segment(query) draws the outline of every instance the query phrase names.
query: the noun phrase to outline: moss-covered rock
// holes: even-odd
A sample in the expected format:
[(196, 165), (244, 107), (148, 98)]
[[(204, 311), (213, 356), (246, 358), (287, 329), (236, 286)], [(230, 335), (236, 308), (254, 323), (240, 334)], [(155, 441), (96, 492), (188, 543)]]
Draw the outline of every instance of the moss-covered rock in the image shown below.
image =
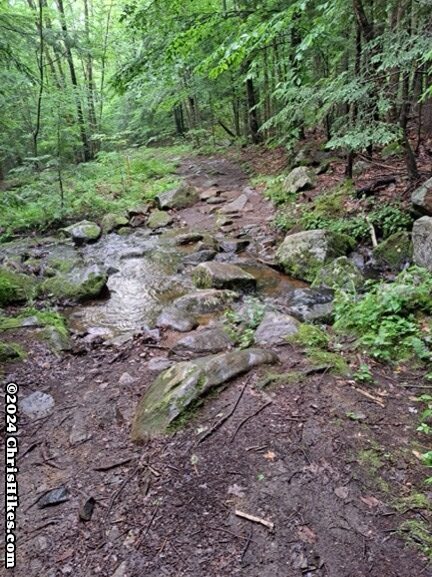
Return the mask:
[(87, 243), (94, 242), (98, 240), (102, 232), (100, 227), (96, 223), (89, 221), (83, 221), (79, 222), (65, 228), (64, 231), (75, 243), (79, 245)]
[(254, 291), (256, 287), (256, 280), (254, 276), (235, 265), (226, 263), (212, 261), (199, 264), (192, 272), (192, 277), (194, 282), (197, 287), (205, 289), (213, 288), (220, 289), (225, 289), (238, 290), (244, 292)]
[(81, 301), (100, 296), (107, 284), (108, 276), (105, 272), (96, 267), (89, 267), (91, 268), (77, 271), (72, 274), (59, 274), (51, 278), (45, 280), (41, 285), (40, 291), (44, 295), (53, 297), (58, 300), (68, 300)]
[(199, 198), (197, 191), (189, 185), (183, 184), (178, 187), (159, 194), (156, 198), (157, 205), (161, 209), (179, 209), (188, 207), (198, 202)]
[(119, 229), (120, 228), (129, 224), (128, 217), (127, 219), (125, 215), (112, 213), (107, 213), (102, 219), (101, 224), (102, 232), (106, 234)]
[(277, 362), (277, 357), (273, 352), (256, 349), (249, 349), (209, 356), (189, 362), (178, 363), (161, 374), (151, 385), (140, 402), (134, 420), (132, 430), (132, 438), (137, 441), (162, 436), (168, 433), (172, 424), (200, 398), (210, 390), (245, 372), (261, 364)]
[(325, 264), (341, 256), (345, 255), (353, 249), (355, 245), (355, 241), (346, 235), (336, 233), (324, 230), (311, 230), (289, 235), (285, 239), (278, 249), (276, 255), (277, 262), (282, 266), (285, 272), (295, 278), (310, 281), (314, 280), (320, 268)]
[(10, 304), (25, 302), (35, 296), (37, 292), (37, 280), (33, 276), (21, 274), (8, 270), (4, 267), (0, 267), (0, 306), (6, 306)]
[(312, 188), (315, 183), (315, 176), (313, 172), (305, 166), (298, 166), (292, 170), (286, 178), (283, 184), (283, 188), (286, 193), (295, 193)]
[(171, 224), (173, 220), (172, 216), (168, 213), (162, 210), (156, 210), (158, 209), (152, 211), (146, 223), (149, 228), (154, 229), (162, 228), (167, 226)]
[(49, 347), (52, 351), (56, 353), (64, 351), (67, 351), (71, 349), (71, 342), (69, 334), (66, 329), (61, 329), (55, 326), (50, 325), (42, 329), (41, 334), (42, 338), (48, 343)]
[(318, 272), (311, 286), (314, 288), (327, 288), (331, 289), (356, 290), (360, 289), (363, 285), (365, 280), (361, 272), (353, 262), (344, 256), (338, 258), (321, 268)]
[(374, 249), (373, 254), (375, 260), (378, 265), (384, 268), (387, 268), (394, 272), (397, 272), (401, 270), (412, 260), (413, 252), (413, 247), (410, 234), (405, 231), (401, 231), (392, 235), (382, 242)]
[(14, 343), (4, 343), (0, 342), (0, 362), (5, 362), (11, 360), (15, 360), (23, 357), (25, 354), (22, 348), (18, 344)]

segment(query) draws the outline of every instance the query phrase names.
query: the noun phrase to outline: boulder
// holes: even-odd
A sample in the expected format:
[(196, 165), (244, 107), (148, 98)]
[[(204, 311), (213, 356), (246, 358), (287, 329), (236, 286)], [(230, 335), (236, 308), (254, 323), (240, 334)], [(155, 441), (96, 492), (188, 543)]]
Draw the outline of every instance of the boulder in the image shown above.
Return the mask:
[(191, 352), (195, 354), (207, 354), (219, 352), (229, 349), (233, 346), (233, 342), (221, 328), (216, 327), (195, 331), (189, 335), (182, 338), (174, 345), (173, 350), (176, 352)]
[(89, 221), (82, 221), (65, 228), (64, 232), (78, 245), (97, 241), (101, 235), (101, 229), (96, 223)]
[(355, 264), (345, 256), (338, 258), (321, 268), (318, 272), (311, 286), (314, 288), (324, 287), (323, 288), (348, 290), (359, 290), (363, 285), (365, 280), (361, 272)]
[(256, 280), (253, 276), (242, 269), (238, 266), (231, 264), (212, 261), (200, 264), (192, 271), (192, 277), (197, 287), (204, 288), (230, 289), (245, 292), (249, 292), (255, 290), (256, 286)]
[(165, 211), (159, 210), (153, 210), (147, 220), (147, 226), (152, 229), (156, 229), (165, 227), (169, 225), (173, 222), (173, 217)]
[(125, 215), (121, 215), (113, 213), (107, 213), (102, 219), (101, 226), (103, 233), (109, 233), (120, 228), (129, 224), (129, 222)]
[(43, 339), (47, 342), (50, 349), (55, 353), (72, 350), (72, 346), (70, 338), (68, 333), (66, 329), (62, 330), (56, 327), (50, 325), (43, 328), (41, 332)]
[(223, 252), (230, 253), (240, 253), (247, 249), (250, 243), (250, 240), (245, 238), (246, 239), (229, 239), (221, 240), (219, 244)]
[(96, 265), (63, 274), (60, 273), (53, 277), (47, 279), (41, 284), (40, 291), (42, 294), (53, 297), (60, 300), (73, 300), (80, 301), (100, 296), (106, 286), (108, 278), (106, 271)]
[(52, 396), (40, 391), (35, 391), (21, 400), (20, 407), (20, 411), (31, 419), (41, 418), (49, 415), (53, 410), (55, 402)]
[(288, 299), (286, 303), (287, 307), (287, 312), (302, 322), (327, 322), (331, 321), (333, 310), (333, 302), (334, 294), (332, 290), (328, 289), (320, 289), (307, 288), (303, 289), (296, 289), (289, 294)]
[(184, 184), (177, 187), (159, 194), (156, 198), (157, 205), (161, 209), (179, 209), (188, 207), (198, 202), (199, 198), (197, 191), (192, 187)]
[(424, 216), (414, 222), (412, 234), (413, 250), (413, 259), (416, 264), (425, 268), (432, 272), (432, 217)]
[(289, 193), (295, 193), (312, 188), (315, 183), (315, 176), (311, 170), (304, 166), (300, 166), (293, 169), (285, 179), (283, 183), (283, 188), (284, 192)]
[(355, 241), (346, 235), (334, 233), (330, 231), (322, 230), (311, 230), (288, 235), (278, 249), (276, 255), (277, 262), (282, 266), (285, 272), (295, 278), (309, 281), (313, 281), (320, 267), (336, 258), (344, 255), (351, 251), (355, 245)]
[(411, 200), (414, 208), (427, 215), (432, 215), (432, 178), (424, 183), (412, 193)]
[(37, 282), (34, 277), (10, 271), (3, 267), (0, 267), (0, 306), (5, 306), (12, 304), (24, 302), (35, 296), (37, 291)]
[(214, 250), (209, 250), (205, 249), (186, 255), (183, 259), (183, 264), (188, 265), (197, 265), (201, 263), (210, 261), (216, 256), (217, 252)]
[(132, 440), (139, 441), (162, 436), (168, 433), (175, 420), (194, 405), (198, 400), (212, 389), (219, 386), (233, 378), (248, 371), (254, 367), (267, 363), (277, 362), (277, 356), (272, 352), (253, 348), (246, 350), (212, 355), (188, 362), (180, 362), (161, 374), (150, 386), (139, 403), (135, 416), (132, 428)]
[(410, 234), (405, 231), (401, 231), (392, 235), (375, 247), (373, 251), (373, 256), (376, 263), (382, 268), (389, 269), (393, 272), (399, 272), (412, 260), (413, 252), (413, 248)]
[(244, 209), (248, 201), (248, 197), (243, 193), (234, 200), (228, 203), (222, 208), (220, 209), (220, 213), (225, 214), (235, 213), (240, 212)]
[(277, 345), (286, 344), (286, 337), (296, 334), (300, 323), (292, 316), (281, 313), (269, 311), (265, 314), (263, 319), (257, 329), (254, 338), (256, 344), (263, 345)]
[(162, 312), (157, 321), (157, 326), (165, 328), (170, 328), (180, 332), (189, 332), (198, 326), (198, 320), (200, 316), (206, 315), (222, 311), (238, 297), (237, 293), (227, 290), (222, 290), (210, 289), (208, 290), (198, 290), (178, 298), (173, 302), (172, 306)]

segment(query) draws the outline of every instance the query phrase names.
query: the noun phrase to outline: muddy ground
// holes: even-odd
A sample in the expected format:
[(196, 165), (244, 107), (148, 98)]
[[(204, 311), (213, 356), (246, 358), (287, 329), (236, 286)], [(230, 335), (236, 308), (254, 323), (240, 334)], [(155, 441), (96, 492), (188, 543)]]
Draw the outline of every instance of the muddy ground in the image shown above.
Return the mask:
[[(291, 344), (278, 348), (280, 365), (256, 370), (230, 383), (219, 394), (211, 396), (171, 438), (135, 445), (130, 441), (130, 424), (138, 401), (157, 373), (149, 371), (146, 361), (155, 357), (167, 357), (174, 335), (168, 332), (157, 346), (139, 337), (120, 348), (101, 346), (78, 347), (76, 354), (52, 355), (42, 342), (35, 341), (26, 360), (6, 366), (6, 380), (19, 383), (21, 398), (36, 390), (50, 393), (57, 403), (51, 416), (31, 422), (21, 417), (20, 456), (20, 505), (16, 577), (95, 577), (224, 577), (234, 575), (253, 577), (405, 577), (432, 576), (432, 569), (411, 532), (400, 530), (406, 520), (431, 524), (431, 511), (405, 504), (416, 491), (426, 492), (423, 483), (426, 472), (416, 457), (418, 406), (414, 399), (422, 385), (420, 375), (408, 370), (393, 372), (376, 364), (373, 369), (376, 385), (360, 387), (348, 379), (334, 376), (326, 370), (313, 372), (304, 352)], [(180, 173), (201, 190), (215, 185), (225, 191), (225, 201), (236, 198), (248, 184), (245, 174), (236, 165), (224, 160), (190, 159), (181, 166)], [(272, 206), (256, 192), (252, 208), (223, 231), (232, 236), (245, 226), (259, 224), (267, 235), (269, 255), (276, 239), (266, 226), (272, 214)], [(213, 229), (216, 215), (212, 206), (201, 204), (176, 214), (179, 223)], [(49, 489), (66, 486), (69, 500), (55, 506), (39, 509), (37, 499)], [(79, 520), (79, 511), (90, 496), (96, 502), (90, 522)], [(262, 389), (269, 373), (291, 374)], [(9, 338), (28, 342), (28, 333), (11, 333)], [(257, 517), (267, 525), (240, 517), (236, 511)]]

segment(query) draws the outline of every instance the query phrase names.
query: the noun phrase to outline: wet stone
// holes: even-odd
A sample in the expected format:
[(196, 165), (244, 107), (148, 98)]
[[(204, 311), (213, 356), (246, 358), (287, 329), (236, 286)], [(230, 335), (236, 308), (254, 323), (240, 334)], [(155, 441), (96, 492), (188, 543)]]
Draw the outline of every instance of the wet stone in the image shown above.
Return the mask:
[(42, 509), (48, 507), (57, 505), (65, 502), (69, 500), (70, 496), (69, 492), (67, 488), (62, 486), (49, 491), (42, 496), (38, 501), (38, 508)]
[(32, 419), (42, 418), (49, 415), (54, 408), (55, 402), (52, 396), (41, 391), (37, 391), (22, 399), (20, 405), (20, 410), (27, 416)]

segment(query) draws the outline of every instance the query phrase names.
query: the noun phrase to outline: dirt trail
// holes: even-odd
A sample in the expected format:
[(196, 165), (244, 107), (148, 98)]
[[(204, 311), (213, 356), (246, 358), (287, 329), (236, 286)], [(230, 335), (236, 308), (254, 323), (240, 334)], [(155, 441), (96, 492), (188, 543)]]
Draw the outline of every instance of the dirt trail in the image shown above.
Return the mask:
[[(163, 342), (158, 349), (138, 338), (120, 348), (94, 347), (85, 354), (56, 357), (37, 341), (25, 362), (9, 365), (6, 378), (20, 383), (21, 397), (35, 390), (51, 393), (56, 402), (53, 415), (32, 423), (21, 418), (20, 492), (21, 498), (17, 577), (112, 577), (223, 577), (237, 575), (251, 577), (403, 577), (432, 576), (427, 560), (396, 533), (403, 521), (430, 514), (411, 510), (400, 513), (390, 506), (394, 495), (408, 495), (422, 475), (411, 449), (417, 421), (408, 410), (411, 405), (409, 389), (399, 388), (392, 373), (380, 372), (376, 401), (355, 390), (347, 381), (324, 372), (307, 374), (310, 367), (301, 351), (289, 345), (277, 349), (282, 361), (275, 372), (299, 371), (299, 379), (262, 390), (255, 387), (269, 369), (260, 369), (230, 383), (222, 393), (208, 400), (187, 426), (170, 438), (137, 446), (130, 442), (130, 424), (137, 402), (157, 373), (149, 371), (146, 361), (154, 357), (167, 357)], [(227, 161), (215, 159), (189, 159), (179, 171), (202, 191), (214, 186), (224, 191), (224, 202), (240, 197), (248, 183), (240, 169)], [(267, 221), (272, 207), (256, 193), (251, 193), (253, 209), (234, 221), (226, 235)], [(191, 226), (214, 228), (212, 205), (201, 205), (180, 212), (177, 217)], [(66, 486), (70, 499), (54, 507), (39, 509), (35, 501), (43, 492), (58, 486)], [(213, 426), (234, 404), (245, 385), (244, 393), (233, 415), (201, 444), (197, 434), (205, 426)], [(79, 521), (78, 511), (89, 496), (97, 502), (90, 522)], [(274, 523), (274, 530), (235, 515), (236, 509)], [(363, 413), (361, 421), (346, 418), (353, 413)], [(268, 231), (268, 248), (275, 241)]]

